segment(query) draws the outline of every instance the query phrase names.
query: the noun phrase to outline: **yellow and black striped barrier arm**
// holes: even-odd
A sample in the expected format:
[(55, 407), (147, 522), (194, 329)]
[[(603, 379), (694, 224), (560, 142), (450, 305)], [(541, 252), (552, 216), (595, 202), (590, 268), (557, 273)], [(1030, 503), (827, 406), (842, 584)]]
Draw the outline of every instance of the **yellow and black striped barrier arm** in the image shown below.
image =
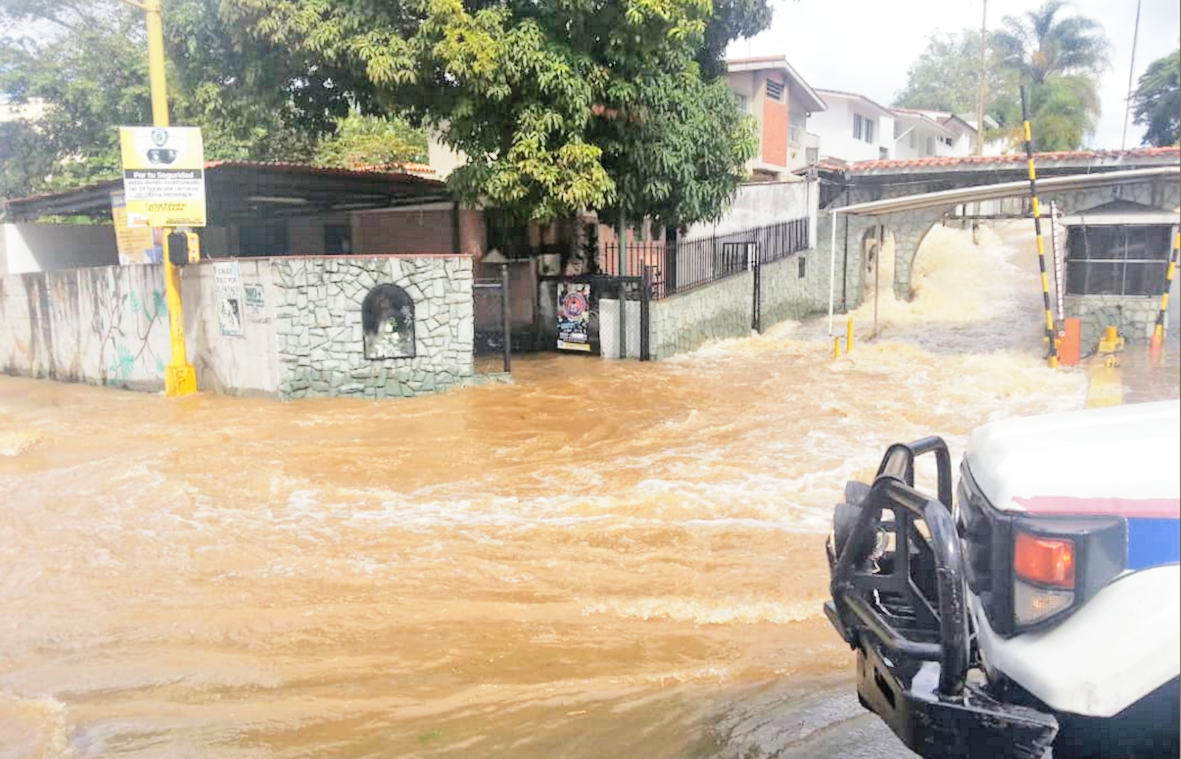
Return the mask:
[(1029, 173), (1032, 212), (1034, 220), (1045, 315), (1045, 330), (1049, 348), (1048, 360), (1051, 368), (1058, 368), (1058, 361), (1054, 318), (1052, 311), (1045, 255), (1045, 247), (1041, 225), (1040, 202), (1037, 192), (1035, 165), (1032, 146), (1032, 135), (1028, 112), (1027, 87), (1021, 86), (1021, 98), (1024, 138)]
[(1175, 228), (1169, 262), (1166, 271), (1166, 276), (1161, 299), (1161, 303), (1154, 330), (1154, 340), (1159, 341), (1163, 340), (1163, 336), (1169, 303), (1171, 286), (1175, 276), (1178, 262), (1178, 256), (1181, 249), (1181, 231)]

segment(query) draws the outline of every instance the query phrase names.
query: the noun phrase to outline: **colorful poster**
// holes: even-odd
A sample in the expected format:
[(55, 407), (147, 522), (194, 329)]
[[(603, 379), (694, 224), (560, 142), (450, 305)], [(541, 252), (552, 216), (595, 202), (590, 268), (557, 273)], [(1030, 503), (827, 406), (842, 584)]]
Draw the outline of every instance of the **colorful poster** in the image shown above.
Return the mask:
[(216, 292), (219, 329), (222, 335), (242, 336), (243, 292), (238, 261), (214, 263), (215, 292)]
[(161, 263), (163, 259), (162, 230), (143, 227), (128, 227), (125, 198), (123, 191), (113, 191), (111, 195), (112, 216), (114, 224), (119, 261), (121, 265), (137, 264)]
[(588, 326), (590, 303), (590, 285), (586, 283), (577, 283), (559, 282), (558, 287), (558, 313), (557, 317), (558, 335), (557, 347), (561, 350), (588, 352), (592, 350), (589, 338)]
[(130, 227), (183, 227), (206, 226), (203, 143), (200, 129), (195, 127), (119, 127), (126, 203), (126, 224)]

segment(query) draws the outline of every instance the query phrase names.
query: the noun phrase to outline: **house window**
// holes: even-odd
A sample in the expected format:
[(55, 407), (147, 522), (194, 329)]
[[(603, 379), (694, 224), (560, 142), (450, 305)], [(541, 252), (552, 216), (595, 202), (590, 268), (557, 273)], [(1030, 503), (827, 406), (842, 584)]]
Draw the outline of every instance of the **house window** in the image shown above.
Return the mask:
[(1066, 293), (1072, 295), (1092, 295), (1101, 294), (1131, 296), (1157, 296), (1163, 284), (1170, 251), (1170, 227), (1166, 225), (1112, 225), (1108, 226), (1070, 226), (1067, 240), (1067, 272)]
[(934, 138), (928, 137), (926, 140), (926, 155), (934, 155), (935, 151)]
[(739, 113), (749, 113), (749, 103), (746, 95), (738, 93), (734, 93), (737, 102)]
[(853, 133), (854, 139), (861, 140), (863, 137), (864, 125), (865, 121), (860, 114), (854, 114), (853, 119)]
[(768, 98), (774, 101), (781, 102), (783, 101), (784, 87), (782, 82), (769, 79), (766, 82), (766, 94)]
[(789, 144), (797, 147), (802, 144), (806, 126), (806, 113), (802, 108), (796, 107), (789, 110)]
[(874, 141), (875, 121), (871, 119), (865, 119), (865, 141), (872, 144)]

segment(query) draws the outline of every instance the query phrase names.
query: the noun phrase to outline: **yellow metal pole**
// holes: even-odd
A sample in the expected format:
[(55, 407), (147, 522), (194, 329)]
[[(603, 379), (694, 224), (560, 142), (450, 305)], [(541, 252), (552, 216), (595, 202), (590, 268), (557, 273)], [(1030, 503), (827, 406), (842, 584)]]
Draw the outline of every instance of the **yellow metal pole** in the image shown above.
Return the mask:
[[(169, 259), (168, 240), (170, 229), (166, 228), (162, 231), (165, 292), (170, 321), (171, 359), (165, 371), (165, 393), (170, 397), (190, 394), (198, 391), (194, 367), (187, 360), (184, 330), (183, 304), (181, 296), (179, 272)], [(153, 121), (154, 127), (169, 127), (169, 121), (162, 17), (160, 0), (145, 0), (141, 6), (146, 14), (150, 87)]]
[(846, 353), (850, 353), (853, 345), (853, 318), (849, 317), (847, 321), (846, 349)]
[(1020, 91), (1022, 108), (1024, 139), (1027, 158), (1032, 210), (1035, 226), (1036, 241), (1042, 286), (1045, 317), (1045, 330), (1048, 343), (1048, 360), (1050, 368), (1058, 368), (1059, 363), (1057, 354), (1056, 333), (1049, 292), (1049, 283), (1045, 258), (1045, 247), (1041, 226), (1040, 201), (1037, 193), (1035, 164), (1033, 154), (1031, 125), (1029, 120), (1026, 87), (1022, 86)]
[(1169, 304), (1170, 292), (1177, 268), (1178, 256), (1181, 249), (1181, 231), (1174, 230), (1173, 241), (1168, 265), (1166, 271), (1166, 277), (1161, 298), (1161, 303), (1154, 329), (1153, 342), (1158, 344), (1162, 342)]
[(833, 356), (834, 360), (839, 359), (840, 355), (840, 336), (834, 336), (833, 351)]

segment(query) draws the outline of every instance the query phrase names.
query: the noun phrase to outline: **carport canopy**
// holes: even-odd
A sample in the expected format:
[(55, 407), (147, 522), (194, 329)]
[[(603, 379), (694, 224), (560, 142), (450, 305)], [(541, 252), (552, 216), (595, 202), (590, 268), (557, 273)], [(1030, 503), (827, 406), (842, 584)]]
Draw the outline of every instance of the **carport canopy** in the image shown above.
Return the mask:
[[(834, 214), (841, 213), (863, 216), (872, 216), (934, 208), (944, 206), (1029, 195), (1030, 183), (1026, 180), (966, 187), (859, 203), (830, 209)], [(1039, 193), (1077, 191), (1141, 181), (1158, 176), (1181, 176), (1181, 165), (1173, 165), (1118, 171), (1051, 177), (1036, 180)]]
[[(899, 213), (1028, 195), (1031, 188), (1028, 180), (989, 184), (885, 199), (830, 208), (832, 216), (830, 250), (830, 286), (828, 316), (828, 330), (830, 337), (833, 333), (835, 301), (836, 221), (837, 214), (848, 214), (858, 216), (879, 216), (892, 213)], [(1038, 193), (1078, 191), (1142, 181), (1160, 176), (1181, 177), (1181, 164), (1138, 169), (1051, 177), (1037, 180)]]
[[(207, 218), (209, 225), (220, 226), (244, 222), (452, 200), (443, 181), (404, 171), (344, 169), (293, 163), (238, 161), (212, 161), (205, 164)], [(49, 216), (86, 216), (98, 219), (109, 219), (111, 214), (111, 192), (123, 189), (122, 179), (116, 179), (67, 190), (0, 202), (0, 220), (12, 222), (33, 221)]]

